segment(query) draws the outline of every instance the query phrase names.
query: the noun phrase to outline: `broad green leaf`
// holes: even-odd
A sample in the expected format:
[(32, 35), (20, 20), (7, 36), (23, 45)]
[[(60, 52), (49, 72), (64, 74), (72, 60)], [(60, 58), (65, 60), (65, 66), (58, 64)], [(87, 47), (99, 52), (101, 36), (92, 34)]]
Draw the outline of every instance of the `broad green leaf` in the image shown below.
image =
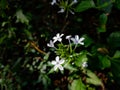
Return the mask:
[(115, 0), (115, 5), (119, 10), (120, 8), (120, 0)]
[(72, 64), (66, 63), (64, 66), (64, 68), (68, 69), (69, 71), (70, 69), (70, 72), (78, 70), (71, 65)]
[(114, 77), (114, 78), (116, 81), (116, 82), (120, 84), (120, 59), (114, 59), (114, 57), (111, 61), (111, 67), (112, 73)]
[(88, 77), (89, 78), (86, 78), (87, 83), (95, 85), (99, 86), (97, 85), (102, 85), (102, 81), (92, 72), (93, 71), (87, 70), (87, 73), (86, 73)]
[(91, 8), (95, 7), (95, 4), (93, 0), (86, 0), (84, 1), (85, 0), (81, 1), (75, 9), (76, 12), (81, 12)]
[(7, 8), (7, 0), (0, 0), (0, 8), (5, 9)]
[(114, 55), (113, 58), (117, 58), (116, 59), (120, 58), (120, 51), (118, 50), (117, 50)]
[(106, 32), (106, 25), (108, 17), (104, 12), (103, 14), (101, 14), (99, 18), (99, 22), (100, 26), (97, 28), (98, 32)]
[(84, 41), (85, 47), (86, 47), (90, 46), (93, 42), (93, 40), (89, 37), (86, 35), (82, 36), (86, 39)]
[(98, 56), (99, 60), (101, 69), (109, 68), (111, 65), (111, 63), (107, 56), (101, 55)]
[(115, 48), (120, 47), (120, 31), (116, 31), (116, 32), (111, 33), (107, 40), (108, 40), (108, 42), (110, 46)]
[(99, 20), (99, 21), (101, 25), (105, 25), (107, 22), (108, 16), (104, 13), (100, 15)]
[(87, 61), (88, 59), (86, 54), (88, 53), (84, 51), (83, 52), (82, 51), (78, 57), (77, 57), (75, 61), (75, 65), (79, 67), (82, 66), (82, 63)]
[(24, 23), (28, 25), (29, 21), (27, 17), (24, 15), (22, 10), (21, 9), (17, 11), (15, 16), (17, 17), (16, 23), (17, 22), (19, 22)]
[(100, 25), (97, 29), (97, 30), (100, 34), (102, 32), (106, 32), (106, 25)]
[(70, 90), (86, 90), (86, 88), (81, 79), (76, 79), (75, 81), (74, 79), (71, 85)]
[(97, 0), (97, 7), (96, 8), (103, 10), (104, 10), (105, 13), (110, 13), (112, 8), (112, 3), (115, 1), (113, 0)]

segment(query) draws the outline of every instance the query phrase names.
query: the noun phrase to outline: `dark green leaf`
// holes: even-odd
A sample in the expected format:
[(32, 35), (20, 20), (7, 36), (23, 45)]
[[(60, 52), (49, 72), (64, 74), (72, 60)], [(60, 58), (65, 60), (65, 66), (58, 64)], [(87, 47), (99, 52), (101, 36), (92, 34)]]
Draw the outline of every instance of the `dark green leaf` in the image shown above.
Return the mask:
[(116, 47), (114, 48), (120, 47), (120, 31), (115, 32), (111, 33), (109, 37), (108, 38), (108, 42), (111, 47)]
[(91, 8), (95, 7), (94, 1), (92, 0), (84, 0), (86, 1), (81, 1), (75, 9), (76, 12), (81, 12)]
[(102, 69), (109, 68), (111, 65), (111, 63), (107, 56), (101, 55), (98, 56), (100, 63), (101, 70)]
[(111, 67), (114, 78), (117, 82), (118, 83), (120, 84), (120, 59), (112, 59), (111, 62)]

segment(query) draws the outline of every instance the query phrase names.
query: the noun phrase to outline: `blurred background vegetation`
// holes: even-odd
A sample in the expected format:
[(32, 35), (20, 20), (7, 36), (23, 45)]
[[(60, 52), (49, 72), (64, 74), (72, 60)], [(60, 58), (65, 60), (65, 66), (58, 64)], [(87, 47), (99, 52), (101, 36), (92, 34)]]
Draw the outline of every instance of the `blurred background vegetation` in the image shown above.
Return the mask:
[[(84, 34), (90, 37), (94, 42), (92, 45), (87, 48), (90, 52), (95, 54), (96, 59), (97, 55), (95, 49), (99, 50), (97, 52), (101, 53), (104, 55), (108, 55), (112, 58), (111, 63), (111, 67), (108, 69), (104, 69), (100, 70), (98, 66), (95, 70), (97, 72), (102, 73), (101, 76), (104, 82), (106, 78), (102, 75), (109, 75), (105, 73), (113, 72), (112, 73), (111, 77), (107, 77), (106, 90), (119, 90), (120, 81), (120, 66), (119, 68), (120, 62), (120, 0), (77, 0), (80, 2), (74, 6), (75, 11), (74, 9), (75, 15), (69, 13), (67, 18), (64, 13), (57, 13), (59, 9), (56, 5), (54, 6), (51, 5), (51, 0), (0, 0), (0, 86), (1, 90), (25, 90), (23, 89), (30, 90), (54, 90), (54, 87), (59, 86), (62, 82), (59, 80), (55, 80), (56, 78), (52, 78), (55, 82), (50, 85), (50, 79), (45, 74), (41, 74), (41, 69), (37, 67), (42, 64), (45, 55), (48, 51), (47, 44), (51, 38), (57, 33), (63, 33), (67, 35), (71, 34), (72, 35), (82, 35)], [(94, 70), (94, 67), (91, 66), (91, 69)], [(94, 5), (90, 4), (94, 2)], [(63, 90), (68, 90), (64, 88)], [(59, 74), (57, 78), (59, 78)], [(87, 42), (90, 43), (92, 42)], [(108, 66), (103, 66), (106, 67)], [(98, 90), (100, 89), (95, 89)]]

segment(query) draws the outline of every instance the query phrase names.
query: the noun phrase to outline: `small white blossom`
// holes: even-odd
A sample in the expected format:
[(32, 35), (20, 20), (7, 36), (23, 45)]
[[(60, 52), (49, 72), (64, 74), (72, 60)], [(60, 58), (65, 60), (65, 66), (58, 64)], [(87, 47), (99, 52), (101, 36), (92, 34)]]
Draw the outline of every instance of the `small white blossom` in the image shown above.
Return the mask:
[(56, 4), (56, 0), (52, 0), (51, 5), (52, 5)]
[(88, 67), (88, 66), (87, 62), (83, 62), (82, 65), (83, 68)]
[(65, 34), (61, 34), (61, 36), (58, 32), (54, 38), (53, 36), (54, 42), (53, 40), (54, 43), (58, 41), (61, 42), (62, 40), (62, 38), (61, 37)]
[(54, 44), (52, 40), (49, 41), (51, 42), (46, 45), (49, 47), (54, 47)]
[(78, 1), (77, 0), (73, 0), (73, 3), (77, 3)]
[(58, 13), (64, 13), (65, 12), (64, 8), (61, 8), (59, 12), (58, 10)]
[(70, 40), (71, 36), (72, 35), (68, 35), (67, 37), (66, 35), (66, 39)]
[(54, 69), (56, 72), (57, 69), (62, 70), (64, 69), (62, 65), (65, 61), (64, 59), (60, 59), (60, 57), (58, 55), (55, 59), (57, 60), (50, 62), (54, 65)]
[(84, 45), (84, 44), (83, 40), (86, 38), (81, 37), (83, 38), (79, 38), (79, 36), (77, 35), (75, 35), (75, 38), (71, 38), (71, 39), (74, 43), (75, 44), (79, 44)]

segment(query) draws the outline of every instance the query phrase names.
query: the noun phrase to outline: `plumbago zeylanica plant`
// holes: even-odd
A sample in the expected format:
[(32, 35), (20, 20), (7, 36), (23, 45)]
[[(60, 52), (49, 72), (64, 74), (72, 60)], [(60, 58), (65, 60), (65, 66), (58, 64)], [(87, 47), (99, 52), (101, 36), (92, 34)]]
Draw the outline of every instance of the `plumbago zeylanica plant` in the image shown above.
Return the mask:
[(51, 5), (56, 5), (61, 9), (57, 12), (60, 13), (66, 13), (66, 17), (65, 15), (66, 19), (68, 17), (68, 13), (71, 12), (69, 13), (74, 14), (74, 10), (73, 6), (79, 1), (75, 0), (64, 0), (66, 1), (62, 0), (52, 0)]
[[(65, 37), (64, 34), (57, 33), (56, 36), (53, 37), (53, 40), (49, 40), (51, 41), (46, 45), (51, 48), (51, 55), (55, 56), (55, 60), (49, 61), (48, 66), (52, 67), (51, 68), (48, 73), (48, 75), (51, 74), (55, 74), (60, 73), (64, 75), (67, 75), (67, 78), (68, 82), (67, 86), (69, 90), (86, 90), (88, 87), (90, 90), (90, 86), (89, 85), (91, 84), (99, 86), (101, 86), (102, 90), (104, 90), (104, 87), (100, 79), (89, 69), (89, 65), (88, 60), (89, 60), (87, 56), (89, 55), (89, 52), (87, 50), (83, 50), (82, 47), (84, 47), (85, 43), (84, 44), (85, 38), (84, 36), (80, 38), (78, 35), (76, 35), (73, 37), (70, 35), (69, 35)], [(66, 73), (67, 70), (67, 74)], [(93, 88), (92, 90), (94, 90)]]

